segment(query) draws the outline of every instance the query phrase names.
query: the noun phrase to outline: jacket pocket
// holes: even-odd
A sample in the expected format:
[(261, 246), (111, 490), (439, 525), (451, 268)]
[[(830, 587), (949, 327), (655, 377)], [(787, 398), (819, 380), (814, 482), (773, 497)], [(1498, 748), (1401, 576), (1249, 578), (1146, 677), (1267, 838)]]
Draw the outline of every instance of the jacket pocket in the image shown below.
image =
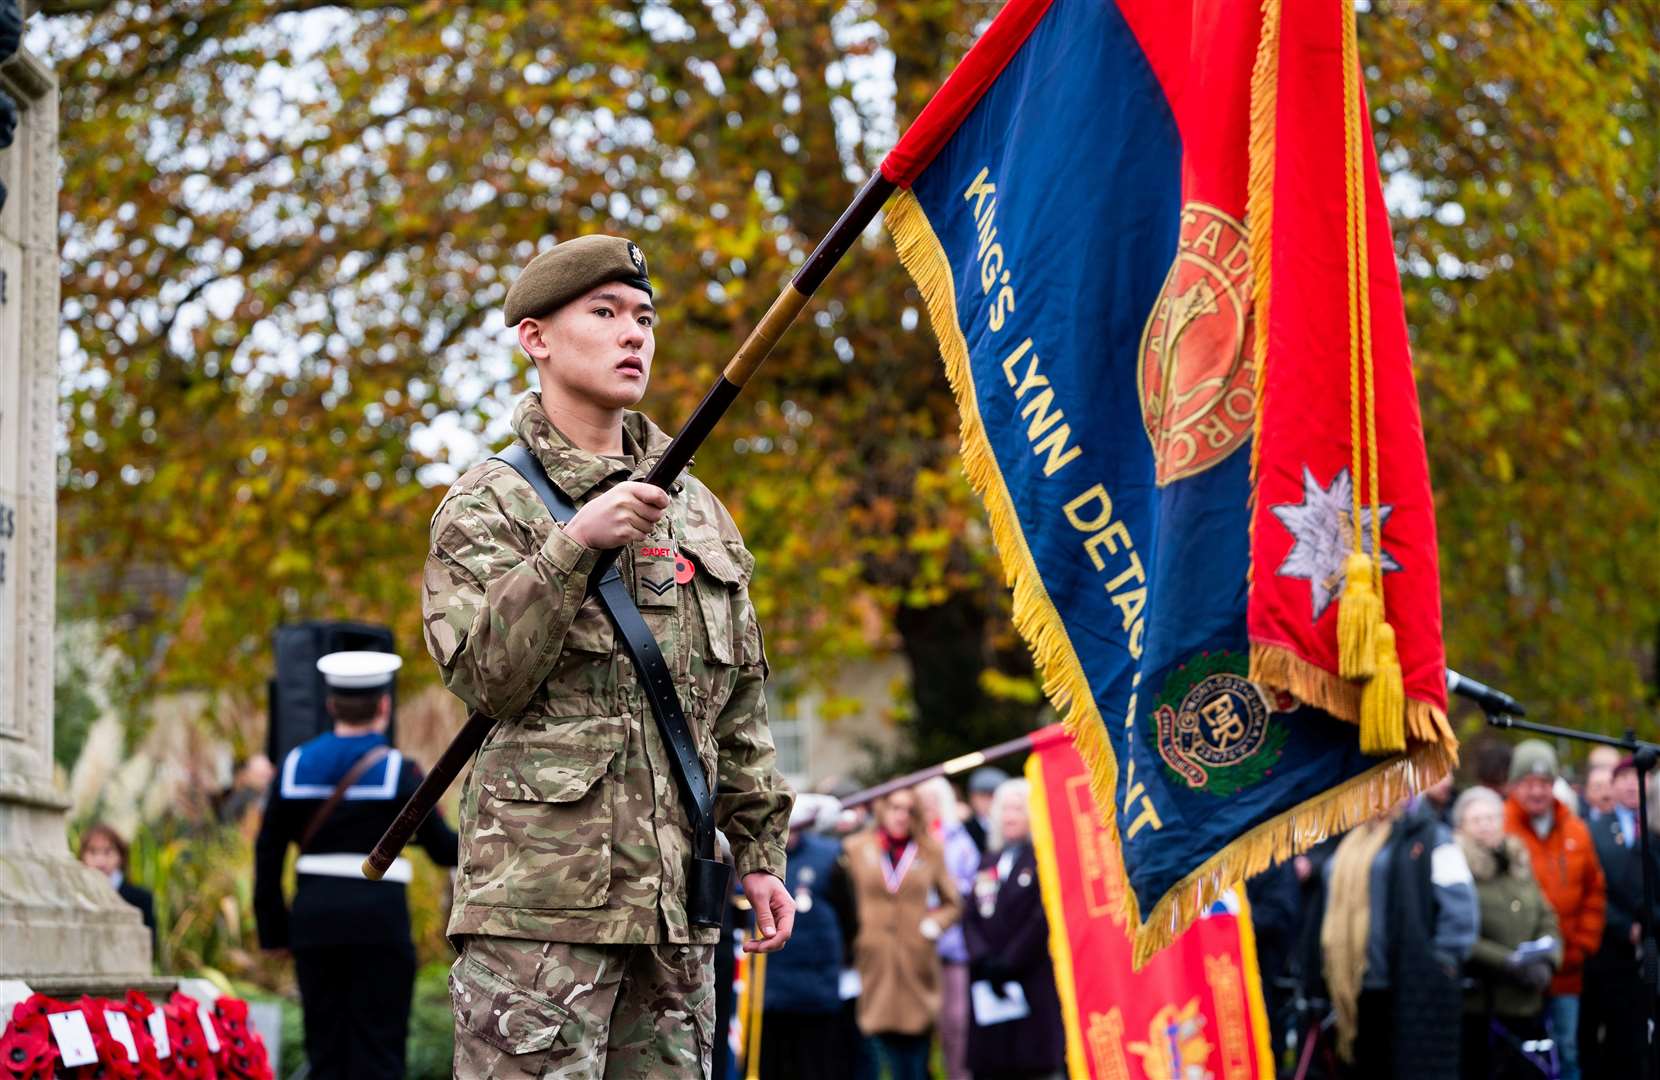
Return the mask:
[(477, 831), (469, 838), (468, 866), (469, 901), (490, 906), (541, 909), (575, 909), (601, 907), (608, 898), (615, 797), (618, 780), (610, 772), (618, 752), (573, 746), (544, 746), (509, 743), (486, 747), (475, 764), (480, 791)]
[(617, 642), (614, 629), (597, 598), (588, 598), (579, 608), (567, 632), (554, 665), (541, 689), (546, 701), (538, 706), (548, 715), (571, 719), (618, 710), (615, 667)]
[(727, 543), (717, 538), (685, 540), (682, 544), (696, 562), (699, 572), (694, 579), (693, 585), (704, 631), (700, 651), (706, 663), (733, 665), (740, 661), (744, 628), (739, 625), (742, 601), (738, 593), (747, 585), (753, 570), (753, 557), (740, 545)]
[[(563, 1030), (572, 1020), (572, 1015), (551, 999), (516, 986), (471, 956), (464, 954), (453, 966), (450, 977), (451, 997), (458, 1023), (463, 1029), (496, 1050), (515, 1059), (512, 1064), (525, 1075), (538, 1075), (541, 1070), (531, 1055), (545, 1055), (560, 1040)], [(491, 1072), (508, 1071), (492, 1068)]]

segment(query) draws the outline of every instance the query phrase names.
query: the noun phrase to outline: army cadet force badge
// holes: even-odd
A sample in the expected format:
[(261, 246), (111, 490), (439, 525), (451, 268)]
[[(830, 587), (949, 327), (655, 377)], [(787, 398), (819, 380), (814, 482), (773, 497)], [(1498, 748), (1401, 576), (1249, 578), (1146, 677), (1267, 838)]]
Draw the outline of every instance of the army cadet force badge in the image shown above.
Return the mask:
[(1138, 385), (1145, 428), (1153, 449), (1158, 486), (1203, 472), (1224, 460), (1249, 438), (1254, 416), (1253, 362), (1247, 344), (1251, 321), (1249, 244), (1242, 224), (1227, 214), (1201, 202), (1188, 202), (1182, 210), (1178, 250), (1141, 337)]
[(1283, 725), (1269, 724), (1270, 705), (1262, 689), (1245, 677), (1246, 657), (1227, 652), (1201, 654), (1173, 672), (1164, 684), (1152, 712), (1159, 753), (1168, 768), (1191, 789), (1225, 797), (1261, 780), (1279, 759), (1288, 735)]

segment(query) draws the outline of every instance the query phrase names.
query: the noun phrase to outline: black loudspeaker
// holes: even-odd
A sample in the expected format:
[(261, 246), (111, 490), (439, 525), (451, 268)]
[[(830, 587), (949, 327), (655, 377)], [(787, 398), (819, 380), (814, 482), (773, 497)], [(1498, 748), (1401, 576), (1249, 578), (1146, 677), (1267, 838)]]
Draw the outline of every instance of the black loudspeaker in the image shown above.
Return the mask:
[[(338, 651), (370, 651), (395, 653), (391, 631), (382, 625), (339, 621), (309, 621), (279, 626), (273, 636), (276, 673), (268, 682), (268, 721), (267, 756), (280, 769), (289, 750), (334, 727), (325, 707), (326, 685), (316, 666), (319, 657)], [(396, 686), (395, 676), (392, 691), (393, 719), (387, 736), (395, 742)]]

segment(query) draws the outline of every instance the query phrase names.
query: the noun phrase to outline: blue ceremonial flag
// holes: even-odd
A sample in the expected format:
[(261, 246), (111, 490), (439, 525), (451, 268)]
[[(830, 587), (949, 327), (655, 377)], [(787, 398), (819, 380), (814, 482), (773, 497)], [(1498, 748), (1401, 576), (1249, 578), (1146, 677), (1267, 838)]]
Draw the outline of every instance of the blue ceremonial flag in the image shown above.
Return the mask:
[[(1373, 814), (1446, 772), (1456, 752), (1444, 719), (1444, 693), (1421, 689), (1440, 676), (1438, 591), (1421, 621), (1404, 625), (1393, 576), (1388, 596), (1402, 648), (1359, 675), (1335, 672), (1339, 599), (1408, 563), (1415, 580), (1437, 581), (1426, 471), (1420, 500), (1398, 512), (1359, 510), (1361, 470), (1350, 471), (1349, 417), (1364, 418), (1372, 384), (1345, 381), (1352, 326), (1333, 335), (1339, 385), (1319, 400), (1339, 422), (1329, 465), (1283, 437), (1301, 501), (1263, 509), (1282, 558), (1253, 568), (1254, 445), (1264, 395), (1294, 375), (1264, 369), (1254, 313), (1265, 306), (1272, 251), (1266, 227), (1253, 237), (1246, 219), (1267, 221), (1274, 197), (1275, 90), (1280, 73), (1280, 0), (1012, 0), (881, 166), (900, 188), (885, 217), (900, 256), (922, 292), (961, 411), (964, 469), (983, 498), (1014, 595), (1014, 615), (1084, 761), (1129, 882), (1124, 901), (1139, 963), (1177, 935), (1234, 882)], [(1311, 229), (1353, 222), (1356, 193), (1340, 181), (1291, 207), (1281, 186), (1281, 214)], [(1388, 243), (1387, 221), (1372, 234), (1333, 233), (1337, 272), (1321, 302), (1340, 315), (1348, 307), (1343, 258)], [(1309, 24), (1334, 59), (1346, 0), (1290, 4)], [(1389, 718), (1395, 737), (1360, 748), (1361, 698), (1373, 671), (1383, 672), (1370, 715)], [(1275, 582), (1273, 617), (1301, 620), (1309, 643), (1257, 620), (1252, 578)], [(1332, 118), (1315, 126), (1343, 153), (1344, 71), (1331, 60)], [(1274, 288), (1328, 287), (1288, 262)], [(1344, 592), (1346, 557), (1374, 567)], [(1374, 442), (1397, 458), (1392, 413)], [(1379, 634), (1359, 620), (1366, 660)], [(1377, 601), (1348, 611), (1384, 619)]]

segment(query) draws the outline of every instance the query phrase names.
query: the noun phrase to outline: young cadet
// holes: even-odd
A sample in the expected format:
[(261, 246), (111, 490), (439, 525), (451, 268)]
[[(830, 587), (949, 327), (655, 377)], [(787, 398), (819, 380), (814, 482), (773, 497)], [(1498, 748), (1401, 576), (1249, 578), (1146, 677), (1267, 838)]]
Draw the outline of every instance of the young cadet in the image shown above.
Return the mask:
[(793, 925), (793, 903), (782, 882), (791, 794), (777, 772), (766, 716), (762, 638), (747, 589), (754, 563), (728, 512), (700, 481), (685, 474), (669, 493), (639, 481), (670, 442), (644, 415), (630, 410), (645, 394), (655, 350), (652, 286), (641, 250), (623, 238), (595, 235), (564, 241), (531, 260), (507, 293), (504, 316), (539, 373), (540, 391), (523, 396), (512, 419), (516, 438), (578, 510), (562, 527), (516, 468), (491, 458), (453, 485), (434, 516), (424, 582), (425, 639), (450, 690), (498, 723), (472, 763), (461, 797), (461, 866), (449, 932), (461, 953), (450, 978), (456, 1025), (455, 1074), (464, 1077), (706, 1077), (715, 1035), (713, 950), (720, 930), (693, 925), (686, 909), (694, 840), (666, 744), (629, 655), (598, 602), (584, 598), (599, 553), (618, 547), (621, 578), (665, 657), (703, 769), (716, 792), (714, 817), (730, 842), (745, 892), (757, 910), (760, 938), (744, 947), (768, 952), (784, 945)]
[[(400, 857), (381, 881), (368, 881), (361, 872), (362, 861), (420, 782), (420, 771), (391, 747), (385, 734), (390, 717), (392, 676), (402, 663), (397, 655), (379, 652), (336, 652), (317, 661), (329, 691), (325, 704), (336, 725), (288, 753), (276, 777), (256, 842), (254, 900), (260, 943), (266, 949), (292, 951), (302, 1000), (306, 1048), (312, 1076), (320, 1078), (398, 1078), (405, 1074), (405, 1049), (416, 967), (406, 893), (412, 866)], [(457, 837), (434, 811), (419, 828), (418, 839), (432, 860), (451, 867), (457, 862)], [(299, 845), (293, 911), (286, 906), (281, 884), (288, 845)]]

